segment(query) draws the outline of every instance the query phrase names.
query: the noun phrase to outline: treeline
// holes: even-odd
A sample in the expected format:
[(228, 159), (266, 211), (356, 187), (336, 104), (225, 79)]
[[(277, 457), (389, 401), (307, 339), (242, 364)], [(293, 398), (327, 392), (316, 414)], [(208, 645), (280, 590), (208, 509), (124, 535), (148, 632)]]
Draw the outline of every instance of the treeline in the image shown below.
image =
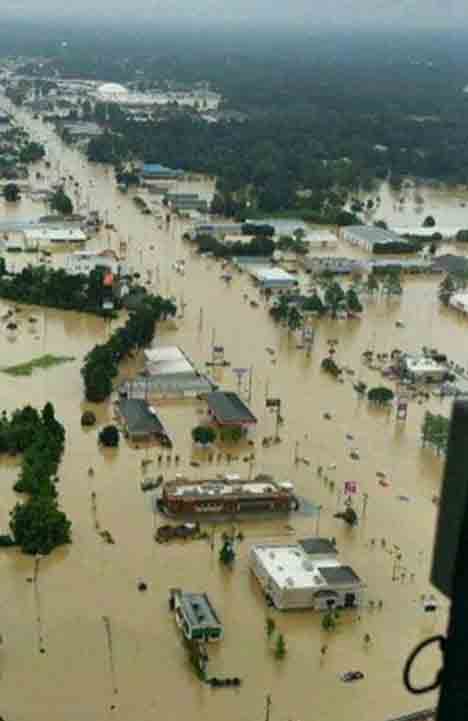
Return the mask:
[(111, 313), (103, 309), (102, 305), (108, 291), (103, 284), (104, 269), (95, 269), (87, 276), (79, 274), (74, 276), (61, 269), (54, 270), (43, 266), (36, 267), (28, 266), (19, 273), (14, 275), (6, 275), (0, 266), (0, 297), (16, 302), (49, 307), (65, 310), (72, 310), (91, 313), (107, 317)]
[(415, 253), (421, 250), (422, 244), (415, 240), (411, 241), (407, 241), (383, 243), (378, 243), (373, 246), (372, 252), (377, 255), (380, 254), (389, 255), (410, 254)]
[(106, 343), (95, 346), (87, 355), (81, 371), (84, 383), (86, 399), (93, 402), (102, 402), (111, 394), (113, 380), (117, 376), (119, 363), (134, 351), (146, 346), (152, 341), (155, 330), (155, 324), (159, 321), (175, 315), (176, 307), (171, 301), (158, 296), (145, 295), (137, 307), (130, 315), (125, 325), (115, 331)]
[(12, 455), (23, 453), (20, 474), (14, 488), (17, 493), (28, 493), (29, 499), (23, 503), (17, 503), (11, 513), (10, 527), (12, 535), (0, 536), (0, 546), (19, 545), (24, 552), (30, 554), (48, 554), (57, 546), (70, 542), (71, 523), (63, 512), (59, 510), (57, 499), (57, 472), (64, 448), (65, 438), (65, 429), (56, 418), (53, 405), (47, 402), (41, 413), (30, 406), (14, 411), (10, 419), (4, 411), (0, 419), (0, 452)]
[(239, 256), (271, 256), (275, 248), (275, 244), (272, 238), (268, 236), (257, 236), (248, 242), (237, 241), (228, 245), (221, 242), (211, 235), (207, 234), (196, 235), (194, 241), (197, 245), (199, 253), (211, 253), (218, 258), (230, 258)]

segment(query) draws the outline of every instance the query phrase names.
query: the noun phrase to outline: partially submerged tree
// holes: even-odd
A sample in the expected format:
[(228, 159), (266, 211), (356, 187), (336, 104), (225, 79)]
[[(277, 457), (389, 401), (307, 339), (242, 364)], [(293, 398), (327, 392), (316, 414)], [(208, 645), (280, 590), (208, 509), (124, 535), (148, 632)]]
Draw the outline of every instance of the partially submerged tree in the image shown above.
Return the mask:
[(372, 403), (379, 405), (385, 405), (389, 403), (393, 400), (394, 396), (394, 392), (390, 389), (383, 386), (379, 386), (373, 388), (368, 391), (368, 400)]
[(51, 198), (50, 203), (51, 209), (62, 215), (71, 215), (73, 212), (73, 204), (70, 198), (62, 189), (58, 189)]
[(58, 509), (57, 501), (49, 496), (39, 496), (30, 498), (25, 504), (18, 503), (11, 513), (10, 527), (15, 541), (25, 553), (34, 555), (38, 553), (45, 555), (50, 553), (56, 546), (69, 543), (71, 524), (64, 513)]
[(3, 192), (3, 196), (6, 202), (16, 202), (21, 199), (19, 186), (15, 183), (7, 183), (4, 187)]
[(194, 442), (200, 444), (204, 446), (208, 445), (212, 443), (216, 440), (217, 435), (215, 429), (210, 426), (202, 425), (195, 427), (192, 431), (192, 437)]
[(114, 425), (107, 425), (100, 431), (99, 436), (99, 441), (100, 445), (107, 447), (118, 447), (120, 438), (118, 428)]

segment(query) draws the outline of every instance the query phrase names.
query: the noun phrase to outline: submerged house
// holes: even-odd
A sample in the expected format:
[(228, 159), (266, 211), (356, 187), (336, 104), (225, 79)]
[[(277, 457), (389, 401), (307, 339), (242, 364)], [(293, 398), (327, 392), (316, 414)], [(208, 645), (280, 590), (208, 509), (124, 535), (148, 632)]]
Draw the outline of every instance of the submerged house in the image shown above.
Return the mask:
[(250, 410), (237, 394), (233, 392), (214, 391), (203, 396), (208, 406), (208, 413), (210, 420), (212, 420), (221, 428), (241, 428), (245, 435), (249, 429), (257, 424), (257, 420)]
[(133, 398), (121, 398), (119, 402), (119, 411), (124, 427), (124, 432), (127, 437), (134, 442), (146, 440), (158, 440), (164, 445), (171, 445), (170, 439), (153, 406), (147, 404), (145, 400)]
[(189, 640), (212, 641), (221, 640), (223, 636), (223, 627), (219, 618), (206, 593), (194, 593), (184, 592), (180, 589), (171, 589), (169, 602), (171, 610), (175, 612), (175, 620), (185, 637)]

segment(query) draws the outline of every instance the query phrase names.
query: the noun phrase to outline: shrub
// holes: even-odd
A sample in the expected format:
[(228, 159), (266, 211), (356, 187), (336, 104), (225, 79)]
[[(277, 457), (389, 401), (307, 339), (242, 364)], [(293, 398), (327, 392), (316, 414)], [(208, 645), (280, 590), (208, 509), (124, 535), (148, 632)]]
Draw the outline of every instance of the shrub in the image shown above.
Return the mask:
[(106, 447), (118, 447), (120, 438), (119, 432), (117, 427), (113, 425), (108, 425), (101, 430), (99, 434), (99, 444), (100, 444)]
[(96, 421), (96, 415), (91, 411), (86, 411), (82, 414), (81, 421), (81, 425), (84, 427), (91, 427), (95, 425)]
[(213, 428), (209, 426), (205, 426), (201, 425), (196, 427), (192, 430), (192, 438), (195, 443), (199, 443), (204, 446), (213, 443), (216, 439), (216, 432)]

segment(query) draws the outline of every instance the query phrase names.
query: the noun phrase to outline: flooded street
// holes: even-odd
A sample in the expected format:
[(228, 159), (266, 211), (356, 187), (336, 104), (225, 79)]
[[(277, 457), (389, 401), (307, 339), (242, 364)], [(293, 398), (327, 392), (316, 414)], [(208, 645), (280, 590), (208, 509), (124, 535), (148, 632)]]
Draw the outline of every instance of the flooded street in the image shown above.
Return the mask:
[[(80, 370), (84, 356), (97, 343), (105, 340), (114, 325), (89, 315), (35, 308), (40, 328), (31, 334), (27, 321), (30, 311), (23, 308), (16, 339), (0, 334), (1, 366), (22, 362), (44, 353), (67, 354), (76, 360), (26, 378), (2, 376), (0, 408), (10, 410), (27, 403), (40, 407), (50, 399), (67, 431), (65, 454), (60, 468), (59, 500), (73, 524), (73, 544), (41, 560), (34, 583), (34, 559), (12, 551), (0, 551), (3, 646), (0, 650), (1, 712), (5, 719), (57, 721), (103, 719), (180, 721), (261, 721), (265, 716), (265, 697), (272, 694), (271, 721), (354, 721), (376, 721), (431, 705), (435, 697), (413, 698), (402, 688), (402, 664), (416, 643), (445, 629), (447, 604), (442, 597), (436, 614), (424, 614), (421, 595), (434, 592), (428, 581), (437, 508), (431, 498), (439, 489), (442, 463), (430, 449), (420, 449), (420, 426), (425, 410), (449, 414), (451, 401), (433, 398), (423, 406), (410, 402), (407, 422), (398, 424), (392, 411), (372, 409), (355, 395), (350, 374), (342, 385), (321, 372), (320, 363), (328, 351), (327, 339), (338, 338), (336, 361), (355, 370), (355, 379), (379, 386), (380, 375), (361, 364), (361, 353), (370, 347), (389, 353), (395, 346), (410, 351), (434, 345), (465, 366), (467, 321), (437, 303), (438, 278), (407, 278), (402, 299), (368, 298), (362, 321), (319, 320), (311, 356), (296, 348), (297, 337), (272, 323), (263, 300), (246, 275), (235, 272), (229, 287), (221, 278), (221, 266), (212, 259), (200, 258), (182, 236), (188, 224), (173, 218), (167, 231), (153, 217), (141, 215), (132, 198), (117, 191), (111, 170), (88, 164), (80, 153), (63, 145), (44, 124), (16, 113), (37, 137), (45, 138), (53, 170), (37, 167), (55, 180), (57, 160), (63, 176), (72, 174), (89, 196), (90, 205), (116, 226), (116, 231), (103, 230), (86, 247), (120, 249), (122, 241), (128, 243), (128, 265), (145, 279), (150, 270), (153, 288), (185, 305), (183, 317), (158, 329), (157, 342), (181, 346), (201, 370), (210, 358), (213, 335), (233, 368), (253, 366), (252, 410), (257, 417), (254, 472), (294, 481), (299, 495), (323, 507), (319, 519), (298, 514), (289, 520), (238, 523), (244, 535), (233, 570), (226, 570), (218, 561), (222, 528), (217, 528), (214, 552), (207, 541), (157, 545), (152, 537), (159, 518), (153, 514), (150, 495), (141, 492), (142, 460), (151, 460), (150, 473), (170, 478), (177, 472), (200, 478), (229, 470), (247, 477), (246, 448), (232, 451), (237, 460), (210, 463), (199, 451), (200, 468), (189, 466), (194, 453), (190, 432), (197, 422), (202, 404), (195, 401), (165, 401), (157, 406), (182, 461), (177, 467), (159, 449), (130, 446), (123, 438), (119, 450), (99, 450), (96, 429), (83, 430), (79, 421), (84, 408), (96, 410), (99, 426), (113, 419), (113, 404), (84, 404)], [(321, 615), (313, 612), (272, 612), (289, 650), (284, 661), (276, 660), (264, 632), (268, 609), (246, 562), (250, 544), (261, 540), (290, 541), (317, 533), (336, 538), (341, 559), (350, 564), (367, 584), (367, 606), (357, 613), (342, 613), (337, 631), (328, 634), (320, 628)], [(211, 689), (196, 679), (167, 603), (170, 587), (208, 593), (224, 624), (225, 640), (210, 647), (210, 674), (242, 677), (242, 689)], [(359, 483), (358, 512), (367, 493), (367, 510), (357, 529), (349, 529), (332, 515), (341, 507), (341, 492), (345, 479)], [(6, 532), (19, 462), (0, 460), (0, 532)], [(275, 434), (275, 420), (265, 407), (266, 394), (282, 399), (281, 444), (263, 448), (261, 438)], [(0, 215), (21, 218), (45, 215), (46, 206), (23, 199), (14, 209), (0, 201)], [(418, 667), (418, 681), (429, 680), (441, 663), (437, 655), (427, 652)], [(216, 383), (236, 391), (237, 379), (230, 368), (216, 370)], [(359, 668), (366, 678), (355, 685), (342, 684), (337, 674)], [(142, 356), (122, 367), (121, 378), (131, 377), (144, 366)], [(96, 521), (115, 538), (115, 545), (106, 545), (96, 531)], [(386, 471), (390, 486), (382, 488), (375, 473)], [(185, 259), (185, 276), (172, 269), (177, 259)], [(318, 465), (324, 466), (332, 485), (316, 474)], [(395, 569), (396, 545), (402, 554), (401, 568)], [(311, 464), (294, 463), (295, 450)], [(358, 448), (361, 460), (351, 460), (350, 448)], [(149, 585), (145, 594), (136, 589), (140, 579)], [(326, 642), (328, 654), (321, 660), (320, 648)], [(362, 640), (367, 632), (373, 639), (369, 647)], [(344, 244), (338, 254), (353, 254)], [(14, 263), (31, 260), (23, 253)], [(250, 299), (258, 300), (260, 308), (250, 307)]]

